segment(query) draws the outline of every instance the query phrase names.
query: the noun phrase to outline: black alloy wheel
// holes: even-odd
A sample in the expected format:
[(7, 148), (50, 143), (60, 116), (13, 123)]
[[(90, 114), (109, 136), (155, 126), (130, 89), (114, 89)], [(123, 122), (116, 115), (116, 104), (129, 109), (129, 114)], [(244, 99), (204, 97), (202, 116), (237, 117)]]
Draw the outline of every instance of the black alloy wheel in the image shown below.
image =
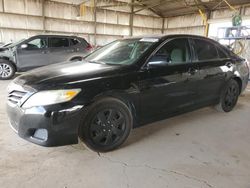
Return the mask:
[(111, 108), (109, 109), (105, 109), (101, 111), (94, 117), (90, 127), (90, 132), (91, 138), (94, 144), (106, 146), (111, 145), (115, 143), (124, 135), (126, 127), (125, 122), (125, 118), (123, 114), (119, 111), (117, 109)]
[(80, 128), (80, 136), (86, 144), (87, 146), (96, 151), (105, 152), (115, 149), (121, 145), (127, 138), (133, 125), (133, 119), (130, 111), (128, 107), (121, 101), (117, 99), (111, 98), (107, 98), (99, 101), (94, 104), (88, 111), (86, 116), (83, 120), (83, 124)]
[(234, 79), (230, 80), (222, 93), (221, 100), (220, 98), (220, 102), (217, 106), (217, 108), (219, 111), (228, 112), (232, 111), (235, 106), (236, 106), (240, 92), (239, 85), (236, 80), (232, 80)]

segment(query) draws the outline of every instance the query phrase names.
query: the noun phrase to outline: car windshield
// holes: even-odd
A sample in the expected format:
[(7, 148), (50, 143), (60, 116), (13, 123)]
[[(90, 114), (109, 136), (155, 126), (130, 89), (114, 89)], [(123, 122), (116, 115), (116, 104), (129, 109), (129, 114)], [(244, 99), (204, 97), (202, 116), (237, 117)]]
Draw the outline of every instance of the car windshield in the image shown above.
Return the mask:
[(18, 41), (10, 44), (6, 47), (13, 47), (18, 45), (27, 39), (22, 39)]
[(141, 38), (139, 39), (130, 39), (118, 40), (111, 43), (105, 46), (94, 52), (88, 56), (86, 58), (87, 61), (95, 63), (99, 63), (117, 65), (129, 65), (135, 63), (142, 55), (145, 51), (149, 49), (149, 47), (153, 45), (154, 43), (158, 41), (158, 39), (152, 38)]

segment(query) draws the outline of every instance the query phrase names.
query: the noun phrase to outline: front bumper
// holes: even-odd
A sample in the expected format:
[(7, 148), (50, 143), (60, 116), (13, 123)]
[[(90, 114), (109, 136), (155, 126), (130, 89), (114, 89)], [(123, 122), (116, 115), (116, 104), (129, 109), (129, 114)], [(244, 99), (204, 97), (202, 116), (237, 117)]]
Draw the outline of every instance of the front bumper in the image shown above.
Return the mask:
[(83, 105), (74, 105), (70, 103), (53, 105), (42, 107), (44, 106), (29, 108), (31, 109), (24, 109), (19, 106), (12, 103), (8, 101), (7, 106), (7, 112), (11, 126), (18, 135), (22, 138), (36, 144), (49, 147), (52, 146), (59, 146), (73, 144), (78, 144), (78, 129), (81, 122), (81, 119), (84, 109)]

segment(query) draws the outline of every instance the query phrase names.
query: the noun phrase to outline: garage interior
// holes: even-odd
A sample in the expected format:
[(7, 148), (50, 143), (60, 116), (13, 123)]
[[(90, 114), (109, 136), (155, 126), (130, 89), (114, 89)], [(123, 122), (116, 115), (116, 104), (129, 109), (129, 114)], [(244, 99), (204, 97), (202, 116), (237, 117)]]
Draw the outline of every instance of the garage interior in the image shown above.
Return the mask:
[[(133, 130), (127, 142), (120, 149), (106, 153), (97, 153), (90, 150), (82, 144), (52, 148), (45, 148), (30, 143), (16, 136), (10, 127), (6, 113), (5, 104), (7, 93), (7, 87), (11, 80), (5, 81), (0, 80), (0, 87), (0, 148), (0, 180), (2, 188), (25, 187), (51, 187), (74, 188), (80, 187), (93, 188), (105, 187), (132, 188), (143, 187), (148, 188), (157, 187), (188, 187), (192, 188), (201, 187), (207, 188), (223, 187), (227, 188), (232, 187), (246, 188), (250, 186), (250, 152), (249, 148), (250, 138), (249, 116), (250, 112), (250, 85), (240, 97), (238, 104), (231, 113), (219, 113), (211, 107), (205, 108), (158, 122)], [(232, 40), (238, 42), (240, 46), (235, 45), (233, 50), (243, 57), (250, 60), (250, 4), (249, 0), (68, 0), (0, 0), (0, 42), (5, 43), (13, 42), (39, 34), (49, 34), (72, 35), (83, 37), (93, 46), (103, 46), (117, 39), (134, 36), (145, 35), (192, 34), (206, 36), (226, 44)], [(232, 27), (232, 20), (237, 11), (241, 17), (246, 35), (228, 40), (224, 35), (225, 28)]]

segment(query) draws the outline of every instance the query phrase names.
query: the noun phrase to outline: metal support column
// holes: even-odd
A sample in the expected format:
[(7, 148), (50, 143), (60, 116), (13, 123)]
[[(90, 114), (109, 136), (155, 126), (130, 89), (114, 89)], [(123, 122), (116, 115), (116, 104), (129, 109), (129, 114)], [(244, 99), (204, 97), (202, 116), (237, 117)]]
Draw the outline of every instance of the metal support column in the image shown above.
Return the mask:
[(211, 16), (211, 11), (208, 11), (206, 21), (205, 34), (206, 37), (208, 37), (210, 24), (209, 25), (208, 20), (210, 20)]
[(134, 13), (134, 0), (131, 0), (131, 7), (130, 18), (129, 23), (130, 31), (129, 35), (130, 33), (130, 36), (133, 36), (133, 27)]
[(2, 4), (3, 12), (5, 12), (5, 4), (4, 0), (2, 0)]
[(45, 19), (45, 1), (47, 0), (43, 0), (42, 3), (42, 12), (43, 26), (43, 30), (44, 34), (46, 32), (46, 28), (45, 24), (46, 26)]
[(162, 34), (164, 34), (165, 30), (165, 18), (162, 18)]

